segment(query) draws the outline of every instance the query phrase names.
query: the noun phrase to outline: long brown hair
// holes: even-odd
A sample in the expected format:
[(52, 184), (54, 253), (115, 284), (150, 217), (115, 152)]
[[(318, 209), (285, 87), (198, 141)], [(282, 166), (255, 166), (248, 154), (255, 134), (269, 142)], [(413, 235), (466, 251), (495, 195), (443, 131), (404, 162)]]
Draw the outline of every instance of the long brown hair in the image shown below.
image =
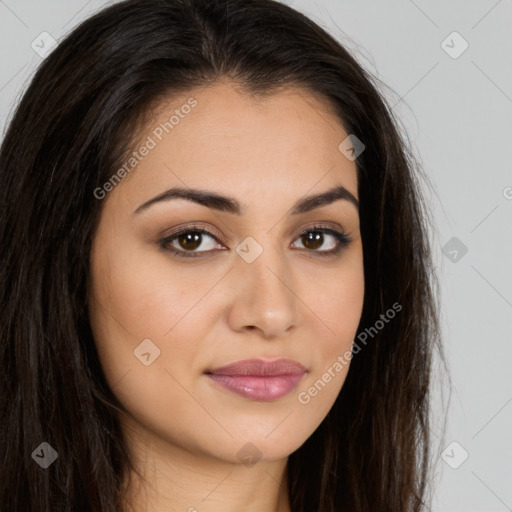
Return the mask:
[[(291, 508), (295, 512), (399, 512), (427, 510), (431, 467), (430, 410), (432, 362), (435, 349), (443, 358), (438, 315), (438, 288), (428, 238), (429, 212), (421, 190), (422, 171), (399, 129), (399, 124), (378, 90), (377, 79), (363, 69), (339, 42), (302, 14), (274, 0), (131, 0), (112, 5), (79, 25), (45, 58), (18, 106), (0, 150), (0, 379), (0, 424), (2, 432), (0, 510), (37, 512), (82, 510), (115, 512), (120, 503), (122, 477), (131, 466), (115, 414), (123, 408), (105, 382), (89, 325), (86, 303), (90, 248), (103, 203), (93, 194), (120, 167), (138, 122), (155, 99), (230, 76), (252, 94), (264, 94), (282, 85), (298, 85), (329, 101), (347, 132), (364, 142), (365, 150), (356, 158), (361, 231), (364, 250), (365, 300), (358, 333), (371, 333), (371, 340), (354, 356), (343, 388), (326, 418), (301, 447), (289, 456), (288, 472)], [(58, 459), (44, 472), (32, 459), (33, 451), (45, 440), (58, 452)], [(397, 302), (402, 308), (382, 329), (368, 330)]]

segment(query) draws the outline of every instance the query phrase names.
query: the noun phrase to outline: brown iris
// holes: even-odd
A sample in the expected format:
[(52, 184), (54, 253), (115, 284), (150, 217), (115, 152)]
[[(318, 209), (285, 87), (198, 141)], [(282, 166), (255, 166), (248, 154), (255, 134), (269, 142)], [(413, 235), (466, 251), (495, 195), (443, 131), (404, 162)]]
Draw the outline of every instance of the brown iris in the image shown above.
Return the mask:
[(323, 242), (323, 233), (311, 231), (301, 236), (302, 241), (305, 247), (312, 249), (315, 249), (322, 246)]
[(193, 250), (200, 246), (201, 240), (201, 233), (187, 233), (179, 236), (178, 241), (180, 245), (183, 249), (189, 250)]

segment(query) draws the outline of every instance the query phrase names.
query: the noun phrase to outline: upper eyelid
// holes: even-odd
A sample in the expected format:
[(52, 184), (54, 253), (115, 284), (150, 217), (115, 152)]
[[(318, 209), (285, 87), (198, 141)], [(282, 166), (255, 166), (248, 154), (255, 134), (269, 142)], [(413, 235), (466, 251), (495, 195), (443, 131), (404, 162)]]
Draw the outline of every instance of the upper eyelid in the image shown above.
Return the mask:
[[(219, 241), (223, 243), (222, 241), (225, 237), (216, 230), (199, 223), (192, 223), (194, 224), (187, 225), (177, 229), (173, 232), (169, 234), (163, 235), (162, 239), (169, 239), (184, 233), (199, 231), (215, 238)], [(296, 236), (299, 236), (304, 233), (317, 229), (331, 230), (339, 234), (348, 236), (350, 234), (347, 230), (328, 221), (317, 221), (317, 222), (300, 230)]]
[(194, 224), (190, 225), (187, 225), (181, 228), (176, 229), (173, 233), (167, 234), (163, 236), (162, 240), (168, 240), (173, 238), (181, 234), (190, 232), (194, 232), (198, 231), (214, 238), (219, 242), (222, 243), (223, 236), (218, 232), (214, 229), (204, 226), (200, 224)]

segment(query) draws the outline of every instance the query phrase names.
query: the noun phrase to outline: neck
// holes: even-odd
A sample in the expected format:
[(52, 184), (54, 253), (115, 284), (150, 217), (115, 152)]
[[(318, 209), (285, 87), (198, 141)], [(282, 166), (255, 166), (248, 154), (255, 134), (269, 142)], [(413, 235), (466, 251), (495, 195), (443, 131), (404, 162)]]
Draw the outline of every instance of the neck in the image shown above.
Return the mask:
[(209, 454), (188, 451), (165, 440), (154, 437), (132, 436), (125, 436), (131, 458), (136, 470), (127, 473), (123, 486), (126, 494), (120, 512), (240, 512), (291, 512), (288, 494), (287, 467), (288, 458), (271, 461), (260, 460), (255, 464), (249, 465), (221, 460)]

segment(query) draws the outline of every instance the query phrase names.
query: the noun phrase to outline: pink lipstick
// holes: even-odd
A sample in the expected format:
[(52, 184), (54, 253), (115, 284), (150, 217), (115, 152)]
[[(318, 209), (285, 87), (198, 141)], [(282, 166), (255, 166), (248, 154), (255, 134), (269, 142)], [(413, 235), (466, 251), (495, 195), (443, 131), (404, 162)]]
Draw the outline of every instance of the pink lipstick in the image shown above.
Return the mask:
[(307, 371), (301, 364), (289, 359), (281, 359), (273, 361), (266, 361), (258, 359), (250, 359), (236, 362), (223, 367), (215, 368), (206, 372), (206, 376), (216, 384), (232, 392), (250, 399), (260, 401), (272, 401), (284, 396), (291, 392), (297, 385)]

